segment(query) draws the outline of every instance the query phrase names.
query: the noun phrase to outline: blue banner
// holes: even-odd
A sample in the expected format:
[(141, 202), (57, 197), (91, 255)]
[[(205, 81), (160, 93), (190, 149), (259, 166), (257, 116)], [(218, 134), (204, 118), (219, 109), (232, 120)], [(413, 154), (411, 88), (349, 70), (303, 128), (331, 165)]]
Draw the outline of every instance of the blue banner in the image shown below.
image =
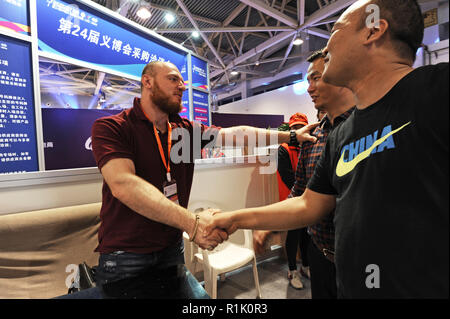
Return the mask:
[(207, 62), (204, 61), (194, 56), (192, 56), (192, 82), (193, 88), (200, 88), (206, 90), (208, 90), (208, 79), (207, 75), (208, 73), (207, 66)]
[(190, 115), (189, 98), (189, 92), (186, 90), (183, 95), (182, 102), (182, 107), (183, 105), (182, 111), (178, 114), (183, 118), (190, 119)]
[(37, 143), (36, 138), (33, 87), (31, 64), (31, 45), (32, 44), (0, 35), (0, 173), (17, 173), (34, 171), (38, 170)]
[(96, 165), (92, 152), (91, 141), (91, 127), (97, 118), (118, 114), (122, 110), (104, 110), (82, 109), (72, 109), (42, 108), (42, 113), (45, 165), (46, 170), (67, 169), (89, 167), (95, 167)]
[(5, 29), (23, 34), (30, 34), (30, 28), (28, 8), (28, 0), (0, 0), (0, 30)]
[[(182, 104), (183, 106), (182, 111), (178, 114), (183, 118), (190, 119), (190, 115), (189, 96), (189, 90), (186, 90), (183, 94), (182, 100)], [(187, 68), (188, 70), (188, 65), (187, 60), (188, 56), (186, 56), (185, 59), (185, 63), (181, 69), (180, 68), (180, 72), (184, 80), (187, 89), (189, 86), (188, 75)]]
[(199, 122), (208, 126), (210, 125), (209, 116), (209, 95), (208, 93), (200, 92), (202, 91), (193, 90), (193, 110), (194, 108), (193, 116), (193, 120)]
[(37, 21), (39, 50), (57, 55), (61, 57), (67, 57), (84, 62), (90, 63), (94, 67), (100, 67), (134, 76), (140, 78), (144, 66), (151, 61), (168, 61), (174, 63), (181, 71), (186, 64), (186, 53), (144, 33), (137, 30), (130, 31), (131, 27), (125, 24), (74, 0), (39, 0), (37, 4)]

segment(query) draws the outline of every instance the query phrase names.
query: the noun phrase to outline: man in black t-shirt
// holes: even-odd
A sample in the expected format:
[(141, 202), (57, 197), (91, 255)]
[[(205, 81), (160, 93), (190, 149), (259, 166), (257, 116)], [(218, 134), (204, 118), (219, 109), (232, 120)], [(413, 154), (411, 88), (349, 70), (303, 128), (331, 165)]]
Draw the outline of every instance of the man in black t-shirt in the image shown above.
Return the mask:
[(247, 209), (215, 215), (215, 221), (206, 232), (218, 226), (230, 233), (238, 228), (284, 230), (312, 225), (335, 208), (335, 258), (339, 298), (449, 298), (449, 169), (448, 165), (449, 63), (413, 69), (416, 52), (422, 42), (424, 27), (420, 8), (415, 0), (359, 0), (346, 10), (333, 27), (332, 34), (325, 50), (326, 62), (323, 78), (328, 83), (349, 88), (354, 94), (357, 103), (355, 112), (340, 126), (329, 135), (325, 149), (305, 192), (302, 196), (264, 207)]

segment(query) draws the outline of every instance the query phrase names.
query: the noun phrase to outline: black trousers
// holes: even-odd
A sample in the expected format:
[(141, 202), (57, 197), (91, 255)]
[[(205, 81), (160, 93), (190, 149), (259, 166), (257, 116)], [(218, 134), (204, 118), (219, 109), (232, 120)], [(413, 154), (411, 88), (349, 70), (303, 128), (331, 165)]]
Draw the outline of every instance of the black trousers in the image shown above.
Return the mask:
[(308, 251), (308, 247), (311, 241), (310, 237), (307, 232), (307, 227), (288, 231), (285, 244), (288, 261), (289, 270), (291, 271), (297, 269), (296, 260), (297, 250), (299, 247), (303, 266), (308, 268), (309, 264)]
[(311, 240), (308, 249), (309, 254), (308, 255), (310, 264), (311, 286), (311, 291), (312, 299), (337, 299), (336, 271), (335, 264), (327, 259), (324, 255)]

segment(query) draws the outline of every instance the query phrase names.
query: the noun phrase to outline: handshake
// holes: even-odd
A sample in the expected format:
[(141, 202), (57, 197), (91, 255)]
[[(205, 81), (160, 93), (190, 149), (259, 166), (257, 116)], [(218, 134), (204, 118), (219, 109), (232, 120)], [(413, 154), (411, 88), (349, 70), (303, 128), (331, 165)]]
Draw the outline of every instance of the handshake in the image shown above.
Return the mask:
[(232, 213), (230, 212), (222, 214), (220, 210), (211, 208), (197, 214), (199, 218), (197, 222), (198, 224), (196, 227), (188, 232), (189, 237), (202, 249), (212, 250), (219, 244), (228, 239), (229, 236), (238, 229), (234, 224), (231, 217)]

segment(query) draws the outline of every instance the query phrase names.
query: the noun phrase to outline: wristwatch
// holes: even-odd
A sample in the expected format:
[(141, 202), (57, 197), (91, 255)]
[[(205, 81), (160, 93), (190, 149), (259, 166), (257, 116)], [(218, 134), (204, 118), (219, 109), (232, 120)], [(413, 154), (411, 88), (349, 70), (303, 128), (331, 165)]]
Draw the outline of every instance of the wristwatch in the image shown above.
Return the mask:
[(295, 130), (291, 130), (290, 133), (290, 144), (292, 145), (296, 145), (298, 144), (296, 132)]

